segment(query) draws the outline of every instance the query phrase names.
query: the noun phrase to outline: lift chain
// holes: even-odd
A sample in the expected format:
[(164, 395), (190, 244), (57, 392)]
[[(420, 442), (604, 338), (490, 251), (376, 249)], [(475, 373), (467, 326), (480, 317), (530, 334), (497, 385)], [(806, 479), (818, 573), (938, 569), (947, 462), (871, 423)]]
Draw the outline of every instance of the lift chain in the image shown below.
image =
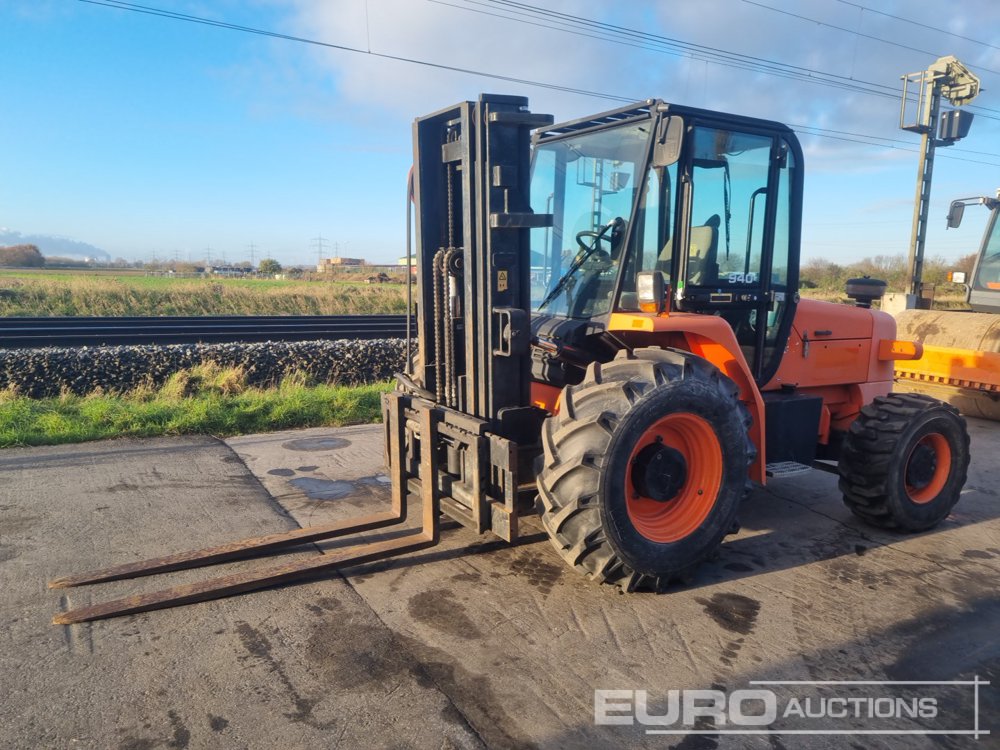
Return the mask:
[(450, 293), (451, 279), (458, 276), (454, 271), (454, 258), (462, 252), (459, 248), (449, 247), (442, 261), (443, 271), (443, 284), (446, 303), (444, 327), (445, 331), (445, 356), (447, 399), (447, 405), (453, 408), (458, 408), (457, 397), (456, 357), (455, 344), (455, 309)]
[(440, 323), (443, 319), (442, 310), (442, 286), (441, 279), (443, 275), (443, 262), (446, 249), (442, 248), (435, 253), (432, 263), (433, 276), (434, 336), (435, 395), (438, 402), (443, 402), (444, 396), (444, 386), (442, 365), (441, 346), (442, 332)]

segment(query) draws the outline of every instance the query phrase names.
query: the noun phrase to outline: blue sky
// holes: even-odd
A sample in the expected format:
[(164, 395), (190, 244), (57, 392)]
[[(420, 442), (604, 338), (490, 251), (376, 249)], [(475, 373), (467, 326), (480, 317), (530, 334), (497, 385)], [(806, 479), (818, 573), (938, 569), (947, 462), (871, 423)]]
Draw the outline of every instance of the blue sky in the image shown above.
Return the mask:
[[(410, 160), (411, 119), (485, 91), (529, 95), (532, 108), (567, 119), (615, 107), (613, 99), (537, 87), (69, 0), (0, 3), (0, 97), (0, 226), (27, 234), (60, 235), (99, 246), (113, 257), (203, 259), (234, 261), (271, 255), (284, 263), (315, 263), (314, 238), (323, 235), (328, 251), (378, 262), (396, 259), (404, 248), (404, 188)], [(952, 148), (938, 150), (927, 254), (954, 258), (974, 250), (985, 216), (970, 210), (961, 231), (943, 229), (949, 199), (994, 192), (1000, 185), (1000, 2), (973, 0), (945, 8), (939, 2), (860, 0), (720, 0), (614, 3), (591, 0), (530, 0), (521, 6), (478, 0), (144, 0), (143, 5), (360, 49), (635, 99), (647, 97), (780, 120), (798, 128), (806, 153), (806, 211), (803, 256), (845, 262), (873, 255), (904, 254), (908, 248), (919, 137), (898, 129), (898, 99), (856, 91), (856, 81), (876, 83), (884, 94), (899, 90), (899, 75), (924, 69), (939, 55), (954, 54), (983, 79), (971, 136)], [(829, 87), (717, 64), (720, 50), (839, 76), (847, 88)], [(611, 40), (606, 31), (576, 23), (572, 34), (563, 16), (540, 15), (535, 7), (703, 46), (704, 53)], [(804, 134), (807, 128), (826, 128), (826, 137)]]

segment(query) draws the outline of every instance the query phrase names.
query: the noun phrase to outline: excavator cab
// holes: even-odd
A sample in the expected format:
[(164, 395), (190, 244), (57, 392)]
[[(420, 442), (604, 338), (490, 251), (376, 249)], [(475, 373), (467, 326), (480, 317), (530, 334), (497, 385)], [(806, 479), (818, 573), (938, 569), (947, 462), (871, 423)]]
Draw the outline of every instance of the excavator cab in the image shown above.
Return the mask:
[(1000, 213), (1000, 200), (993, 199), (988, 228), (983, 240), (981, 251), (977, 258), (969, 288), (969, 303), (973, 310), (979, 312), (1000, 313), (1000, 222), (997, 217)]
[[(960, 226), (964, 213), (964, 208), (968, 205), (980, 204), (985, 206), (990, 212), (986, 229), (967, 285), (967, 302), (973, 311), (987, 313), (1000, 313), (1000, 220), (1000, 190), (996, 198), (983, 196), (952, 201), (947, 219), (949, 228), (956, 228)], [(959, 283), (966, 281), (963, 273)]]

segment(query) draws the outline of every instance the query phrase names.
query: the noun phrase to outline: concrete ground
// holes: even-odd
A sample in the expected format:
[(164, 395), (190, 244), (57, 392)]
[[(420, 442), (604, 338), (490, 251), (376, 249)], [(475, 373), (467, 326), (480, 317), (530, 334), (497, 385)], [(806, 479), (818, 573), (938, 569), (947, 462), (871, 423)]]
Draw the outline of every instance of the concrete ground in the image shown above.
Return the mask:
[[(840, 503), (835, 477), (818, 472), (775, 481), (750, 496), (741, 515), (743, 527), (689, 585), (661, 595), (631, 594), (593, 584), (566, 568), (532, 518), (526, 522), (524, 541), (513, 547), (450, 524), (437, 548), (268, 591), (108, 621), (64, 627), (49, 625), (52, 614), (63, 609), (205, 576), (197, 571), (59, 592), (46, 590), (47, 579), (82, 570), (381, 509), (387, 504), (380, 426), (306, 430), (230, 439), (180, 438), (0, 451), (0, 673), (4, 689), (0, 744), (5, 747), (184, 748), (472, 747), (896, 748), (1000, 746), (1000, 598), (995, 587), (1000, 564), (1000, 425), (970, 419), (973, 457), (968, 485), (953, 515), (931, 533), (905, 537), (864, 527)], [(647, 735), (641, 725), (595, 726), (594, 689), (645, 690), (660, 712), (671, 689), (741, 690), (752, 680), (974, 680), (993, 680), (979, 689), (979, 725), (994, 732), (977, 740), (961, 736)], [(932, 690), (949, 728), (973, 728), (970, 686), (909, 686), (898, 690)], [(945, 727), (928, 719), (890, 725), (912, 731)], [(775, 687), (821, 698), (826, 687)], [(262, 564), (254, 561), (225, 566), (226, 572)]]

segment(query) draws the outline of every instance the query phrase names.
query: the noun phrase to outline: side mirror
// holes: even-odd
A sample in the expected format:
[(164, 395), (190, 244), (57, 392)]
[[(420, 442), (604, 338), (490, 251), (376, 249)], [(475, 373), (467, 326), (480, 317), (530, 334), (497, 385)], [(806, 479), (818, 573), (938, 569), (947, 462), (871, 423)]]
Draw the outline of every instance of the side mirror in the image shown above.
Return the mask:
[(654, 146), (653, 167), (667, 167), (677, 162), (679, 158), (683, 138), (684, 122), (680, 116), (672, 116), (661, 120)]
[(648, 271), (637, 274), (637, 295), (640, 311), (658, 313), (663, 311), (665, 300), (665, 281), (662, 271)]
[(965, 204), (959, 201), (953, 201), (950, 206), (949, 212), (947, 216), (947, 228), (958, 228), (961, 224), (964, 213)]

